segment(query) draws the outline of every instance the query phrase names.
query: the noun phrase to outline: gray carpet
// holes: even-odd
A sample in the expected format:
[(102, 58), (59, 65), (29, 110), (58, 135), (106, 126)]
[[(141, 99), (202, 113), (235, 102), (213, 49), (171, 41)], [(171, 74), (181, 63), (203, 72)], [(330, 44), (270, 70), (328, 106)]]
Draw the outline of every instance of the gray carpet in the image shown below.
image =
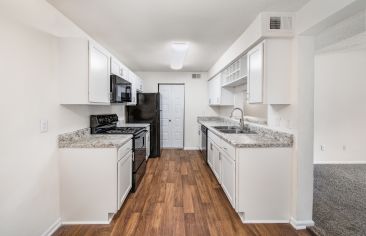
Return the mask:
[(313, 218), (316, 226), (311, 230), (319, 235), (330, 236), (366, 236), (366, 165), (314, 165), (314, 209)]

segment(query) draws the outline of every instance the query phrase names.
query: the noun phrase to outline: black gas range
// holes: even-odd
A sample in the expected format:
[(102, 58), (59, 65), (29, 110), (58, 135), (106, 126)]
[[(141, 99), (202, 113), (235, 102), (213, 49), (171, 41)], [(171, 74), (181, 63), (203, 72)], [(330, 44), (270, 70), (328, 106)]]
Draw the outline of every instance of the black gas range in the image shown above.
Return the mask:
[(135, 192), (137, 188), (143, 177), (146, 170), (146, 133), (147, 131), (145, 127), (117, 127), (118, 120), (118, 116), (115, 114), (108, 114), (104, 115), (90, 115), (90, 122), (91, 134), (108, 134), (112, 135), (125, 134), (129, 134), (133, 135), (133, 145), (132, 149), (133, 153), (132, 161), (132, 185), (131, 192)]

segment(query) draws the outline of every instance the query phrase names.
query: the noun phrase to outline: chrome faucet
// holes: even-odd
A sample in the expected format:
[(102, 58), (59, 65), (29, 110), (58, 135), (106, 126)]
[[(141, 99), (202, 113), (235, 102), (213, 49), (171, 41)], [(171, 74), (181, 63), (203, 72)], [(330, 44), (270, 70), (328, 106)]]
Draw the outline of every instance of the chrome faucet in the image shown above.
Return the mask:
[(233, 110), (231, 112), (230, 118), (234, 117), (233, 116), (233, 114), (235, 110), (239, 110), (241, 112), (240, 127), (242, 129), (244, 129), (244, 113), (242, 109), (237, 107), (235, 108), (233, 108)]

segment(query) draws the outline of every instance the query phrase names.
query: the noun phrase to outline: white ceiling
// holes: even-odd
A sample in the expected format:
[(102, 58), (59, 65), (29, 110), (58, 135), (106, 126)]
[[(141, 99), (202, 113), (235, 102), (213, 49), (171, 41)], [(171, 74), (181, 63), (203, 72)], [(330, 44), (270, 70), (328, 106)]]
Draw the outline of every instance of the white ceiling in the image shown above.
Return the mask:
[(184, 65), (183, 71), (207, 71), (232, 43), (237, 39), (260, 12), (265, 11), (295, 11), (310, 0), (103, 0), (47, 0), (53, 5), (96, 40), (103, 45), (133, 70), (144, 71), (171, 71), (169, 66), (170, 44), (174, 41), (189, 42), (190, 46)]

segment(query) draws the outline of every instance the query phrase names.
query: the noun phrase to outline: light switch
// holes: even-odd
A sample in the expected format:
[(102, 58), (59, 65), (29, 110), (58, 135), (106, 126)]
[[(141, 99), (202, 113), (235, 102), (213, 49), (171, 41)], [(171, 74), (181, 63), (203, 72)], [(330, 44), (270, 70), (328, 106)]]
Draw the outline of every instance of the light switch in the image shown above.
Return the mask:
[(48, 132), (48, 120), (40, 120), (40, 131), (41, 133), (45, 133)]

